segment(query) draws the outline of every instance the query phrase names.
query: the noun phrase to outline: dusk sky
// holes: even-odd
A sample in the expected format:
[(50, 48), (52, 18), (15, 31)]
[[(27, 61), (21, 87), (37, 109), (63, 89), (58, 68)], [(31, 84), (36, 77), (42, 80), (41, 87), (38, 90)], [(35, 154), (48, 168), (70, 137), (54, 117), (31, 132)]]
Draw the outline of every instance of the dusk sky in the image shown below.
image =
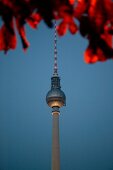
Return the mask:
[[(16, 51), (9, 51), (5, 56), (3, 52), (0, 52), (0, 170), (51, 170), (51, 155), (52, 133), (52, 121), (51, 108), (48, 107), (45, 100), (46, 95), (50, 88), (51, 78), (53, 71), (54, 45), (54, 29), (49, 29), (43, 22), (39, 25), (38, 30), (34, 31), (26, 26), (27, 36), (31, 44), (27, 52), (22, 51), (21, 42), (18, 36), (18, 45)], [(86, 64), (83, 60), (83, 53), (87, 46), (88, 42), (79, 35), (73, 36), (68, 32), (64, 37), (58, 38), (58, 71), (61, 78), (61, 86), (66, 95), (66, 107), (61, 108), (60, 121), (60, 142), (61, 164), (61, 170), (113, 170), (113, 60), (111, 60), (90, 65)]]

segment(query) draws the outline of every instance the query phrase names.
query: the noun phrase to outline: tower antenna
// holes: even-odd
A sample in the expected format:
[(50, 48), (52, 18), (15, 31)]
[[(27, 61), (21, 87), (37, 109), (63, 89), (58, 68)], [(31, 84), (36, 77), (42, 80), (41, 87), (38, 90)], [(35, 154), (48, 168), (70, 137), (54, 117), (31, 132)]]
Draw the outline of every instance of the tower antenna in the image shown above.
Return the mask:
[(56, 21), (55, 19), (54, 26), (54, 71), (53, 75), (58, 75), (58, 70), (57, 57), (57, 30)]

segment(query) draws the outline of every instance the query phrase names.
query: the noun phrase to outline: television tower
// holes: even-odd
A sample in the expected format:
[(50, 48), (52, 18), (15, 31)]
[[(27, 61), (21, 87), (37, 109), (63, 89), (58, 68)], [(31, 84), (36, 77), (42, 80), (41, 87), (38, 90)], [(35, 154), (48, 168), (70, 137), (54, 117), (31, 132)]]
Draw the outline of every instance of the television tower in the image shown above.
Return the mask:
[(52, 166), (51, 170), (60, 170), (60, 152), (59, 135), (59, 118), (60, 112), (59, 108), (66, 105), (66, 97), (64, 93), (61, 89), (60, 83), (60, 79), (58, 75), (57, 57), (57, 39), (56, 34), (57, 36), (56, 27), (56, 20), (55, 22), (55, 29), (54, 46), (54, 67), (53, 76), (51, 78), (51, 88), (49, 92), (47, 93), (46, 97), (46, 101), (48, 105), (48, 106), (52, 108), (52, 139)]

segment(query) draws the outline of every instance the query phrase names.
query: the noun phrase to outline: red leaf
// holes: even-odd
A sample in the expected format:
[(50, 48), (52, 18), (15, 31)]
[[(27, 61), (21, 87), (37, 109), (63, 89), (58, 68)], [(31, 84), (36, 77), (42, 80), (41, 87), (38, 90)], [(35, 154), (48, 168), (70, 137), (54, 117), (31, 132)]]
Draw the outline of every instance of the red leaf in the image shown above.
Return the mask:
[(26, 18), (27, 23), (33, 28), (37, 28), (37, 26), (40, 22), (41, 20), (41, 16), (37, 13), (33, 13), (27, 20)]
[(4, 24), (0, 30), (0, 50), (3, 50), (7, 52), (9, 49), (15, 49), (16, 47), (17, 41), (15, 33), (14, 34), (10, 33), (10, 32)]
[(75, 0), (69, 0), (69, 2), (72, 6), (75, 2)]
[(72, 34), (75, 34), (78, 30), (77, 25), (73, 22), (72, 21), (69, 25), (69, 29)]
[(86, 0), (78, 0), (78, 3), (74, 10), (74, 17), (76, 18), (80, 18), (85, 11), (87, 6)]
[(60, 36), (64, 36), (62, 35), (66, 34), (67, 30), (67, 22), (66, 24), (63, 20), (63, 22), (61, 22), (57, 28), (57, 31)]
[(92, 53), (92, 50), (88, 48), (85, 52), (84, 55), (84, 59), (87, 64), (91, 64), (97, 62), (98, 60), (98, 56), (97, 55)]
[(16, 22), (17, 28), (22, 42), (23, 48), (25, 51), (29, 46), (30, 45), (26, 37), (24, 25), (21, 25), (19, 20), (17, 18)]

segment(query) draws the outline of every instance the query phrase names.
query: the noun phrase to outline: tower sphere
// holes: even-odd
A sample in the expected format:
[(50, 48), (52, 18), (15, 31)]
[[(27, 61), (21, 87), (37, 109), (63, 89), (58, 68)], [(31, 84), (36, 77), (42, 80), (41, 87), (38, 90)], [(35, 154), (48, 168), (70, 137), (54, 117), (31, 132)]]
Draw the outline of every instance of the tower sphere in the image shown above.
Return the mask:
[(59, 107), (59, 108), (65, 105), (65, 102), (66, 98), (64, 92), (59, 88), (54, 88), (52, 89), (48, 92), (46, 97), (46, 101), (49, 106), (49, 107), (53, 108), (54, 107)]

